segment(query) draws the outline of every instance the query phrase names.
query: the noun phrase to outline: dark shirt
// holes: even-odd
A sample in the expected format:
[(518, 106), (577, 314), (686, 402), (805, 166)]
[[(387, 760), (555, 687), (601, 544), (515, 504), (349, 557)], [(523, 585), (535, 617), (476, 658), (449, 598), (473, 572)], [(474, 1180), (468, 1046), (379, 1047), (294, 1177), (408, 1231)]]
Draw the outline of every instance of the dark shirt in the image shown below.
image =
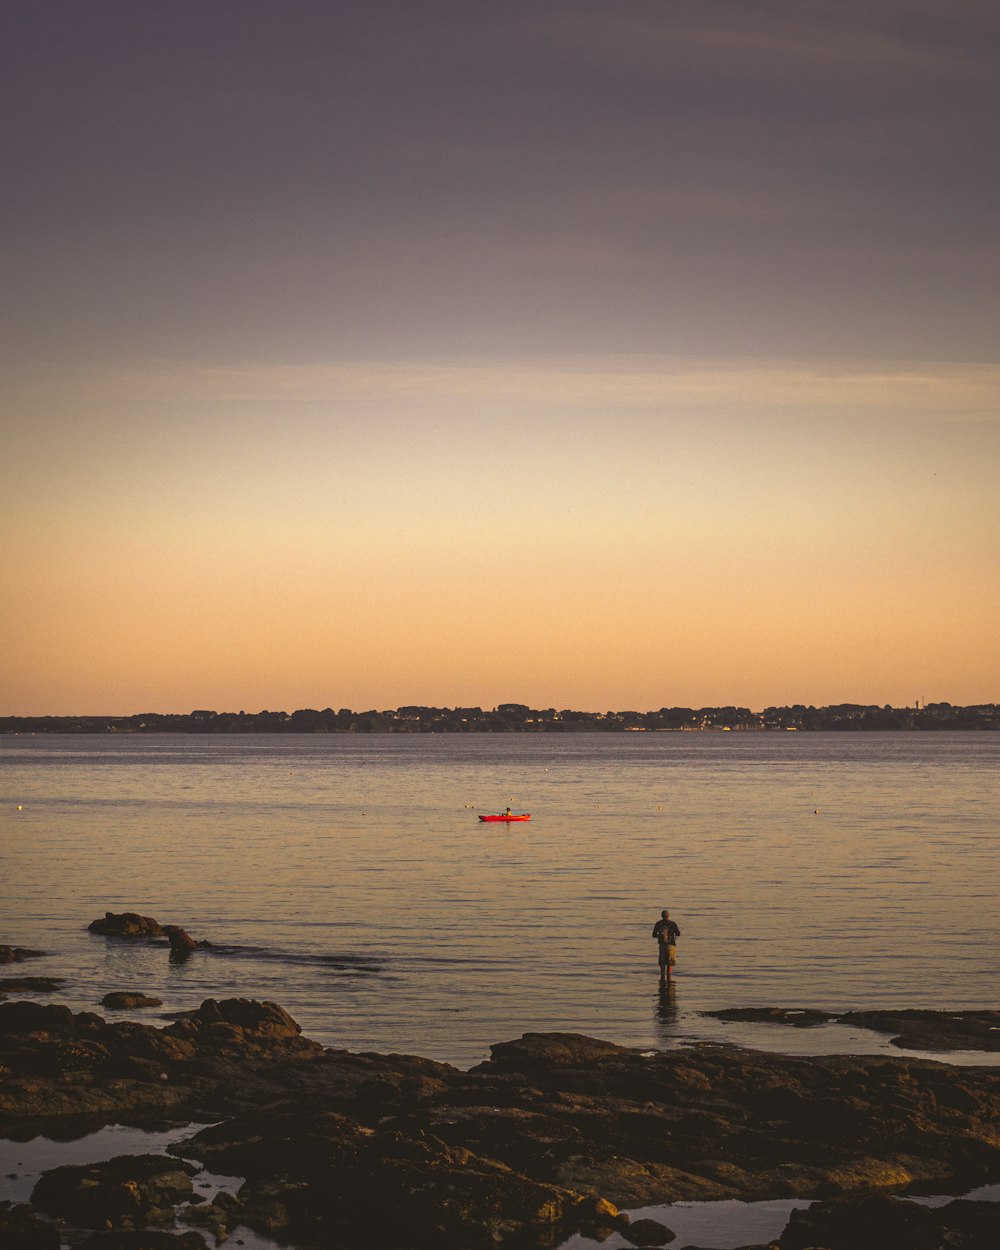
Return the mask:
[(675, 944), (676, 938), (680, 936), (680, 930), (677, 924), (672, 920), (668, 920), (660, 919), (654, 926), (652, 932), (652, 936), (658, 940), (661, 944)]

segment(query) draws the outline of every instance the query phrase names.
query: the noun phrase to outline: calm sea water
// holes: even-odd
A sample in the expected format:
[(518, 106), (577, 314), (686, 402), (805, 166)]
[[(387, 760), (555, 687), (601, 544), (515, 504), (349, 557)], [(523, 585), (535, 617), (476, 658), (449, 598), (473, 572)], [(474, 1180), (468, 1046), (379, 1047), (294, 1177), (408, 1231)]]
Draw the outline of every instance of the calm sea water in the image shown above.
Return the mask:
[[(812, 1030), (720, 1025), (699, 1013), (725, 1006), (994, 1008), (1000, 913), (997, 889), (1000, 734), (629, 734), (509, 736), (0, 737), (0, 942), (45, 948), (52, 958), (4, 970), (67, 977), (60, 1001), (89, 1010), (110, 989), (141, 989), (164, 999), (164, 1011), (231, 994), (274, 999), (325, 1045), (423, 1054), (467, 1066), (487, 1056), (490, 1043), (533, 1030), (577, 1030), (629, 1044), (657, 1047), (695, 1038), (722, 1038), (786, 1050), (875, 1050), (885, 1042), (835, 1025)], [(170, 964), (164, 949), (94, 938), (85, 925), (108, 910), (138, 910), (214, 943), (182, 965)], [(651, 927), (664, 906), (682, 926), (673, 996), (660, 995)], [(527, 825), (482, 826), (476, 814), (508, 805), (534, 814)]]

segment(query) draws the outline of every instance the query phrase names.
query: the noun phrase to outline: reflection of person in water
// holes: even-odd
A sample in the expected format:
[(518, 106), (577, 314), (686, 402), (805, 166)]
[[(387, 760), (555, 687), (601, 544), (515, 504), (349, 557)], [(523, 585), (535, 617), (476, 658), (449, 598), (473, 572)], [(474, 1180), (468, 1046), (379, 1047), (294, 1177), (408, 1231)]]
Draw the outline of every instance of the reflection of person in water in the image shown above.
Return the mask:
[(676, 1043), (677, 1031), (678, 1008), (676, 1000), (676, 985), (672, 982), (663, 981), (659, 985), (655, 1016), (656, 1029), (662, 1045), (672, 1045)]

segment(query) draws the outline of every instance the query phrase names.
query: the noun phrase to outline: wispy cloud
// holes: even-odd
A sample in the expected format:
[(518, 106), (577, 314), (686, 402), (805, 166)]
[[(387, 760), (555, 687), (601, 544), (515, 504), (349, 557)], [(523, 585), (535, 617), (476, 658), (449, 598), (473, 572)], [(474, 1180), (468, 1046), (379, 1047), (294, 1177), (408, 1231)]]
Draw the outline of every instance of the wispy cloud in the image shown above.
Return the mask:
[(868, 415), (896, 418), (1000, 421), (1000, 366), (986, 363), (952, 364), (709, 361), (694, 363), (644, 357), (616, 357), (587, 361), (513, 362), (506, 365), (425, 361), (363, 361), (204, 367), (168, 362), (91, 378), (88, 390), (112, 403), (149, 399), (197, 404), (361, 406), (371, 410), (450, 413), (480, 409), (577, 412), (583, 415), (634, 412), (702, 412), (760, 415)]

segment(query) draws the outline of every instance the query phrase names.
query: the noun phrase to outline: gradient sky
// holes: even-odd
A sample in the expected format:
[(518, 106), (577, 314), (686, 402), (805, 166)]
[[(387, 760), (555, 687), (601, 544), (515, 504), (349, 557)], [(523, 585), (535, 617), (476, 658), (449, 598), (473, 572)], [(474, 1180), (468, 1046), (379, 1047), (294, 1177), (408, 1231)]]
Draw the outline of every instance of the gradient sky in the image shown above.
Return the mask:
[(0, 9), (3, 489), (0, 714), (42, 714), (524, 703), (603, 710), (677, 705), (1000, 700), (1000, 325), (999, 11), (994, 1), (547, 0), (6, 0)]

